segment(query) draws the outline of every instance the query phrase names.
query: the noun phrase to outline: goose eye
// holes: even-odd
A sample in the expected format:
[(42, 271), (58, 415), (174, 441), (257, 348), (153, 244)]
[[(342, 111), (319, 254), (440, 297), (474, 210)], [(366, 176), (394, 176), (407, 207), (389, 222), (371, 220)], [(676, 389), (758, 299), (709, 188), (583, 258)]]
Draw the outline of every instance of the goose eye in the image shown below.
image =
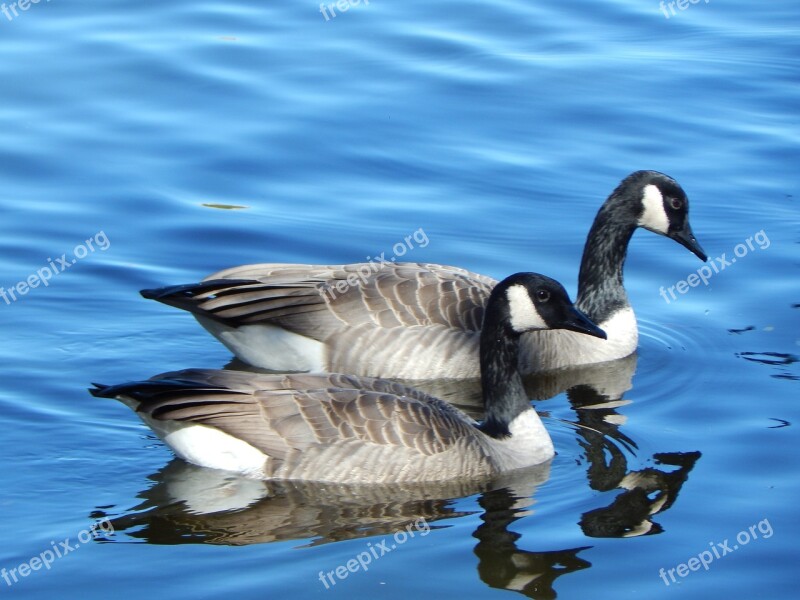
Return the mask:
[(679, 210), (683, 207), (683, 203), (682, 199), (678, 198), (672, 198), (671, 200), (670, 198), (670, 203), (671, 207), (675, 210)]
[(536, 293), (536, 297), (539, 302), (545, 303), (549, 301), (550, 297), (551, 296), (549, 291), (545, 290), (538, 290)]

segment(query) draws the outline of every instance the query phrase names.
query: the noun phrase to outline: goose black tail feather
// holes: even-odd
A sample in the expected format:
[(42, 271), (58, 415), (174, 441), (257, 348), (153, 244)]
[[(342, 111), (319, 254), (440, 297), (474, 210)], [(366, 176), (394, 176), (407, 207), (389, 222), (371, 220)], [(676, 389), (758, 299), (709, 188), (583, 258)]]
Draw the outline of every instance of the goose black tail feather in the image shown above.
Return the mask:
[(159, 379), (155, 380), (136, 381), (113, 385), (107, 385), (96, 383), (91, 384), (96, 387), (87, 389), (94, 397), (109, 398), (116, 398), (120, 396), (125, 396), (140, 401), (146, 401), (172, 394), (180, 394), (184, 395), (190, 392), (202, 393), (212, 391), (219, 391), (220, 389), (208, 383), (184, 380)]
[(217, 293), (237, 286), (258, 284), (261, 282), (245, 279), (217, 279), (196, 283), (175, 285), (152, 289), (145, 289), (140, 291), (141, 296), (147, 299), (155, 300), (180, 309), (209, 316), (208, 312), (199, 307), (199, 303), (212, 297)]

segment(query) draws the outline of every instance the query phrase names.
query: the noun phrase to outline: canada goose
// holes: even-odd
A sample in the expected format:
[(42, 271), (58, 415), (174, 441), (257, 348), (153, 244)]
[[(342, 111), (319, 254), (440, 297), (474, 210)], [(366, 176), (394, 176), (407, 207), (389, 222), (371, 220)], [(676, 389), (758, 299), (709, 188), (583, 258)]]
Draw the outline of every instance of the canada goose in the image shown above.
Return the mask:
[[(480, 327), (487, 299), (497, 280), (454, 267), (431, 264), (385, 262), (330, 266), (287, 264), (261, 264), (240, 266), (212, 274), (204, 282), (142, 291), (143, 296), (189, 311), (239, 359), (254, 366), (275, 371), (348, 372), (356, 375), (405, 379), (474, 378), (478, 376)], [(534, 331), (524, 335), (520, 360), (523, 374), (612, 360), (633, 354), (639, 341), (636, 320), (623, 285), (623, 267), (629, 242), (638, 226), (674, 239), (705, 261), (707, 257), (694, 237), (688, 218), (688, 199), (676, 180), (655, 171), (637, 171), (624, 179), (601, 207), (588, 234), (581, 263), (576, 306), (609, 334), (605, 342), (568, 331)]]
[(573, 306), (560, 283), (537, 274), (518, 273), (497, 284), (490, 295), (481, 335), (480, 360), (486, 417), (480, 424), (449, 404), (398, 382), (336, 374), (267, 375), (225, 370), (189, 370), (157, 376), (149, 381), (110, 386), (96, 385), (91, 391), (95, 396), (119, 398), (127, 403), (178, 456), (197, 465), (233, 471), (253, 477), (327, 481), (343, 483), (374, 483), (435, 481), (461, 477), (482, 477), (542, 463), (554, 455), (553, 443), (525, 393), (517, 365), (521, 334), (527, 330), (559, 327), (603, 338), (605, 334)]

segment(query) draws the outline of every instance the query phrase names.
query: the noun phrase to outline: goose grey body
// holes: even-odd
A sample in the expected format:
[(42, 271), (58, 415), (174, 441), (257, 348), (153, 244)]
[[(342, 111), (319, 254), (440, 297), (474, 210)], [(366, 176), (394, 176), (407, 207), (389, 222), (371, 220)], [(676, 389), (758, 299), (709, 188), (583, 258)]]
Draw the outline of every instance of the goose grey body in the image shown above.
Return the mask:
[[(198, 465), (238, 472), (255, 478), (309, 479), (336, 482), (360, 483), (411, 482), (437, 480), (458, 476), (478, 477), (520, 466), (502, 463), (502, 456), (492, 458), (491, 440), (448, 404), (384, 380), (351, 377), (340, 375), (259, 375), (210, 370), (169, 373), (150, 381), (164, 381), (165, 391), (145, 398), (139, 390), (129, 402), (150, 428), (182, 458)], [(539, 463), (553, 455), (546, 432), (542, 431), (545, 441), (540, 448), (531, 448)], [(354, 473), (354, 463), (360, 468)]]
[(598, 337), (605, 334), (572, 306), (565, 290), (555, 281), (536, 274), (516, 274), (499, 283), (491, 293), (482, 328), (480, 351), (485, 420), (480, 424), (446, 402), (407, 386), (386, 380), (335, 374), (267, 375), (233, 371), (191, 370), (162, 375), (145, 382), (97, 387), (92, 394), (123, 399), (177, 455), (194, 464), (242, 473), (253, 477), (331, 481), (343, 483), (370, 483), (439, 481), (454, 478), (480, 478), (544, 462), (554, 456), (553, 443), (526, 395), (518, 368), (520, 336), (525, 331), (558, 326)]
[[(241, 360), (257, 367), (278, 371), (346, 372), (359, 375), (408, 379), (451, 378), (478, 377), (480, 328), (487, 300), (497, 280), (452, 266), (414, 263), (371, 263), (332, 266), (289, 264), (260, 264), (240, 266), (215, 273), (200, 283), (143, 291), (142, 295), (192, 312), (201, 324)], [(519, 366), (524, 374), (612, 360), (630, 355), (638, 345), (638, 331), (635, 317), (623, 285), (623, 268), (629, 241), (638, 226), (672, 238), (706, 261), (706, 256), (695, 239), (688, 220), (688, 198), (675, 180), (655, 171), (638, 171), (625, 178), (600, 208), (587, 238), (580, 268), (576, 306), (609, 334), (605, 341), (568, 331), (534, 331), (524, 334)]]

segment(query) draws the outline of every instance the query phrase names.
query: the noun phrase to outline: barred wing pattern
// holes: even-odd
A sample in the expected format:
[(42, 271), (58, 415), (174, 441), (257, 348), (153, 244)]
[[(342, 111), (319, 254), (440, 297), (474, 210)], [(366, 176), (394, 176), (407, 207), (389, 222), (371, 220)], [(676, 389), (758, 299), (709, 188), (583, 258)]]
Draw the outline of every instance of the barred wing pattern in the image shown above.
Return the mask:
[(478, 431), (471, 420), (450, 405), (417, 390), (389, 381), (343, 375), (264, 375), (232, 371), (189, 370), (160, 375), (148, 381), (103, 388), (99, 386), (98, 395), (131, 398), (137, 402), (136, 411), (153, 420), (212, 427), (253, 446), (266, 456), (263, 476), (270, 477), (364, 482), (433, 480), (458, 476), (478, 476), (491, 472), (492, 466)]

